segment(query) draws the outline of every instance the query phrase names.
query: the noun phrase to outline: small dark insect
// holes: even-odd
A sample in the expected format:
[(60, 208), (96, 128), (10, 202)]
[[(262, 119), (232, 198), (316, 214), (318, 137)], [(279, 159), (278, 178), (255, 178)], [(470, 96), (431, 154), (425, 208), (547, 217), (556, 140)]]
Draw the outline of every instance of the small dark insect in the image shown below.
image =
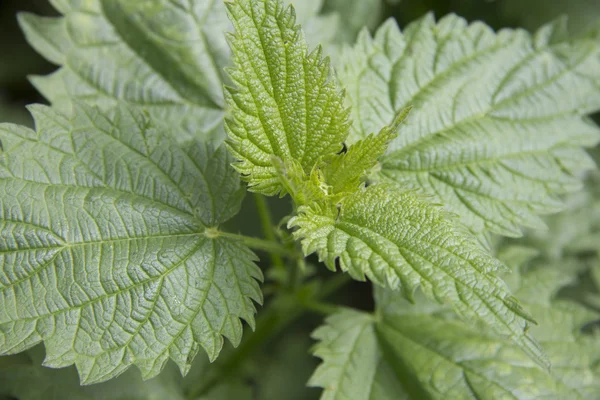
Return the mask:
[(347, 151), (347, 145), (344, 143), (342, 143), (343, 148), (337, 153), (338, 155), (341, 154), (345, 154)]
[(341, 266), (339, 257), (337, 257), (334, 259), (335, 269), (337, 270), (341, 270)]

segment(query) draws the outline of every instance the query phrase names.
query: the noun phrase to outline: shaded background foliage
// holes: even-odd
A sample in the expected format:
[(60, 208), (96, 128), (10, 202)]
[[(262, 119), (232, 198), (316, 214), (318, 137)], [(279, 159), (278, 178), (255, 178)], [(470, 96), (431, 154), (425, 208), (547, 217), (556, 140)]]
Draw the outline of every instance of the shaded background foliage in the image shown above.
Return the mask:
[[(350, 42), (365, 21), (372, 30), (382, 21), (390, 17), (396, 18), (401, 28), (430, 10), (438, 17), (454, 12), (470, 20), (482, 20), (496, 29), (504, 27), (522, 27), (531, 31), (548, 21), (564, 14), (569, 15), (571, 31), (582, 32), (600, 18), (600, 3), (595, 0), (383, 0), (375, 8), (372, 1), (365, 1), (359, 10), (348, 8), (343, 23), (350, 27), (344, 40)], [(318, 398), (321, 391), (315, 388), (307, 388), (305, 384), (319, 361), (308, 352), (310, 344), (309, 333), (322, 322), (321, 316), (309, 316), (294, 324), (286, 335), (280, 335), (267, 344), (264, 349), (239, 368), (243, 376), (227, 389), (215, 388), (216, 392), (226, 390), (232, 392), (213, 394), (230, 398), (248, 396), (260, 399), (303, 399)], [(1, 0), (0, 5), (0, 121), (31, 125), (32, 121), (24, 106), (31, 103), (45, 103), (44, 99), (27, 80), (27, 75), (45, 75), (56, 69), (36, 53), (26, 42), (16, 20), (17, 11), (28, 11), (43, 15), (52, 15), (56, 13), (45, 0)], [(104, 384), (82, 389), (68, 395), (64, 388), (77, 386), (76, 372), (72, 366), (66, 371), (49, 370), (37, 367), (36, 382), (46, 382), (46, 386), (31, 388), (31, 399), (43, 393), (50, 399), (53, 394), (67, 398), (98, 398)], [(122, 398), (161, 398), (152, 385), (140, 385), (139, 372), (131, 370), (111, 384), (111, 391), (122, 389)], [(353, 282), (335, 295), (335, 302), (370, 311), (373, 307), (371, 285)], [(199, 356), (197, 365), (185, 379), (170, 376), (179, 372), (172, 365), (156, 379), (169, 379), (180, 384), (183, 398), (185, 390), (207, 375), (205, 356)], [(251, 213), (242, 212), (238, 218), (230, 222), (231, 226), (249, 227), (244, 234), (258, 234), (259, 220)], [(36, 351), (16, 356), (24, 364), (40, 365), (44, 350), (39, 345)], [(288, 210), (287, 200), (269, 199), (276, 219), (285, 215)], [(586, 272), (585, 286), (595, 286), (600, 273), (596, 269)], [(324, 10), (345, 8), (338, 6), (347, 0), (326, 0)], [(581, 300), (600, 310), (600, 296), (590, 296)], [(550, 222), (551, 228), (560, 230), (560, 223), (573, 223), (569, 216), (562, 222), (559, 217)], [(556, 243), (542, 236), (529, 239), (555, 248)], [(563, 291), (565, 296), (576, 297), (583, 291), (574, 288)], [(0, 400), (11, 399), (3, 396), (2, 379), (0, 379)], [(594, 188), (599, 186), (598, 179), (590, 178)], [(245, 203), (252, 202), (252, 197), (248, 196)], [(0, 370), (5, 368), (0, 358)], [(319, 274), (329, 273), (321, 268)]]

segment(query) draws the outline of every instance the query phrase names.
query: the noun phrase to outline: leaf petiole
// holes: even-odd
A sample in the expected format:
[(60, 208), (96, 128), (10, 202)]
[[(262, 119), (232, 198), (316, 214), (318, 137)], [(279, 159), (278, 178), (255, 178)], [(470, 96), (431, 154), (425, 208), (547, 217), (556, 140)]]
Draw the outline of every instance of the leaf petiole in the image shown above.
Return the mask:
[(302, 256), (295, 251), (273, 240), (264, 239), (238, 234), (237, 234), (210, 229), (205, 234), (212, 237), (224, 237), (240, 241), (251, 249), (263, 251), (280, 256), (286, 257), (292, 259), (296, 259)]

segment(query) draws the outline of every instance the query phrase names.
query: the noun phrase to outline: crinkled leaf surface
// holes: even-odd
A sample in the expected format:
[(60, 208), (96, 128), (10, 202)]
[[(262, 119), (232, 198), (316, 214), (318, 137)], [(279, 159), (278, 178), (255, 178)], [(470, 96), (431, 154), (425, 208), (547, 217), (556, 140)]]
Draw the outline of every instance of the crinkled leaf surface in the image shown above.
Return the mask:
[[(134, 1), (124, 0), (52, 0), (53, 5), (64, 15), (58, 18), (41, 17), (30, 14), (20, 14), (21, 25), (31, 45), (48, 60), (62, 67), (50, 76), (32, 78), (33, 83), (52, 104), (65, 112), (70, 112), (72, 99), (84, 99), (106, 109), (121, 100), (149, 112), (157, 122), (164, 122), (168, 127), (178, 126), (178, 138), (182, 141), (198, 138), (206, 138), (217, 141), (225, 137), (222, 123), (224, 103), (222, 84), (227, 80), (223, 68), (230, 63), (230, 51), (223, 34), (231, 28), (222, 0), (183, 1), (155, 0)], [(306, 25), (308, 37), (315, 43), (329, 44), (335, 40), (339, 27), (337, 14), (318, 15), (323, 5), (317, 0), (293, 2), (299, 7), (302, 23)]]
[(429, 203), (414, 192), (403, 190), (393, 186), (381, 184), (370, 186), (346, 198), (342, 204), (338, 214), (302, 206), (299, 215), (291, 220), (289, 225), (296, 228), (295, 237), (301, 239), (305, 254), (316, 252), (329, 268), (335, 269), (337, 259), (342, 270), (347, 271), (356, 279), (363, 280), (367, 277), (375, 283), (393, 288), (402, 288), (406, 297), (410, 298), (419, 285), (428, 297), (442, 303), (448, 303), (465, 320), (481, 320), (494, 328), (497, 332), (510, 338), (541, 363), (545, 363), (544, 355), (528, 332), (530, 319), (494, 272), (504, 266), (500, 262), (483, 250), (472, 236), (439, 207)]
[(538, 227), (544, 225), (537, 215), (560, 210), (560, 204), (553, 195), (580, 188), (579, 171), (594, 166), (581, 147), (595, 145), (599, 139), (598, 127), (585, 118), (585, 114), (600, 109), (600, 39), (597, 32), (574, 38), (568, 37), (564, 20), (545, 26), (533, 36), (522, 30), (502, 30), (496, 33), (482, 23), (467, 24), (464, 19), (451, 15), (437, 22), (429, 15), (407, 27), (402, 34), (393, 20), (386, 23), (372, 39), (366, 31), (362, 33), (355, 48), (346, 54), (338, 73), (353, 108), (352, 140), (356, 141), (390, 122), (398, 111), (410, 104), (414, 107), (407, 125), (381, 161), (382, 168), (375, 181), (393, 181), (422, 191), (433, 196), (450, 210), (462, 216), (463, 221), (475, 232), (489, 231), (511, 236), (519, 235), (522, 226)]
[(119, 100), (147, 110), (158, 121), (163, 121), (171, 127), (177, 126), (181, 140), (200, 137), (223, 138), (222, 111), (224, 104), (221, 87), (224, 75), (223, 69), (229, 61), (229, 51), (222, 33), (230, 27), (222, 1), (173, 2), (162, 0), (135, 1), (119, 0), (93, 0), (89, 1), (55, 0), (54, 5), (64, 16), (57, 18), (48, 18), (25, 14), (20, 16), (21, 24), (31, 44), (51, 62), (61, 65), (60, 69), (47, 77), (33, 77), (33, 83), (52, 104), (66, 112), (70, 110), (72, 99), (83, 99), (103, 108), (111, 107)]
[(320, 48), (310, 53), (299, 25), (296, 24), (295, 13), (292, 8), (285, 8), (280, 1), (260, 1), (237, 0), (228, 4), (229, 13), (235, 30), (228, 38), (232, 48), (234, 67), (228, 71), (235, 87), (226, 87), (226, 99), (231, 111), (225, 125), (230, 138), (229, 148), (238, 160), (236, 168), (250, 184), (248, 189), (269, 195), (273, 195), (283, 191), (278, 172), (272, 158), (276, 157), (287, 162), (292, 160), (298, 163), (308, 175), (319, 159), (336, 153), (341, 150), (349, 128), (348, 114), (334, 80), (330, 78), (331, 70), (328, 59), (323, 59)]
[(320, 171), (325, 182), (330, 183), (331, 187), (330, 191), (334, 194), (354, 192), (376, 164), (378, 159), (386, 152), (389, 142), (397, 136), (399, 126), (405, 119), (411, 109), (406, 109), (399, 113), (391, 125), (385, 127), (376, 135), (372, 134), (350, 146), (345, 153), (332, 157), (331, 161), (321, 167)]
[(120, 108), (105, 114), (87, 106), (78, 105), (71, 120), (42, 105), (31, 107), (37, 126), (37, 131), (14, 125), (0, 125), (0, 136), (4, 150), (0, 157), (0, 354), (17, 353), (43, 341), (47, 351), (45, 365), (59, 368), (75, 363), (83, 383), (103, 381), (120, 374), (131, 365), (138, 365), (145, 379), (156, 375), (171, 357), (185, 374), (201, 345), (213, 360), (221, 349), (224, 335), (237, 345), (243, 332), (240, 317), (253, 326), (254, 302), (262, 299), (257, 280), (262, 278), (253, 253), (239, 243), (215, 235), (212, 229), (238, 212), (244, 192), (224, 146), (216, 148), (198, 142), (180, 147), (144, 114), (128, 108)]
[[(328, 318), (325, 325), (317, 329), (313, 336), (319, 341), (313, 353), (324, 360), (313, 376), (310, 383), (324, 388), (322, 399), (393, 399), (402, 398), (427, 399), (529, 399), (591, 399), (600, 396), (600, 378), (594, 368), (600, 356), (600, 349), (597, 339), (583, 335), (580, 330), (584, 324), (597, 319), (598, 315), (573, 302), (550, 300), (558, 288), (566, 283), (563, 270), (550, 268), (539, 268), (515, 280), (515, 291), (539, 319), (539, 326), (532, 328), (552, 361), (551, 372), (542, 368), (506, 338), (495, 335), (483, 327), (469, 327), (457, 320), (443, 307), (422, 298), (413, 306), (400, 297), (398, 292), (376, 287), (377, 317), (351, 311), (342, 311)], [(353, 332), (363, 332), (362, 341), (369, 350), (363, 352), (358, 342), (351, 346)], [(386, 382), (375, 377), (384, 376), (390, 376)], [(357, 382), (364, 383), (357, 390)]]
[(380, 349), (375, 330), (375, 318), (370, 314), (349, 309), (345, 309), (327, 318), (326, 324), (313, 331), (312, 337), (319, 342), (313, 350), (314, 355), (322, 359), (323, 363), (316, 369), (309, 382), (310, 386), (323, 388), (322, 400), (395, 400), (407, 399), (403, 387), (399, 383), (389, 365), (384, 359)]

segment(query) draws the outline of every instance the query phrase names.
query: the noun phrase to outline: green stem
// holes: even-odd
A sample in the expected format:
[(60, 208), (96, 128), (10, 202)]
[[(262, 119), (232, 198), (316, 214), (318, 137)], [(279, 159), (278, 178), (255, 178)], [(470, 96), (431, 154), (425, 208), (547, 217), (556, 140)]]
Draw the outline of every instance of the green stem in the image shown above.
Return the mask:
[(261, 250), (270, 253), (295, 259), (299, 256), (295, 251), (277, 242), (248, 236), (226, 232), (219, 231), (211, 234), (211, 236), (219, 237), (217, 236), (225, 237), (240, 241), (250, 248), (257, 250)]
[[(311, 309), (304, 305), (317, 304), (320, 299), (324, 299), (350, 281), (350, 277), (346, 274), (337, 274), (324, 283), (312, 301), (304, 301), (298, 298), (297, 293), (282, 293), (272, 301), (266, 309), (260, 314), (256, 322), (256, 331), (244, 337), (241, 345), (226, 359), (219, 363), (217, 373), (213, 375), (198, 388), (187, 393), (186, 397), (190, 400), (196, 399), (207, 394), (225, 379), (234, 376), (242, 365), (244, 360), (250, 356), (266, 342), (279, 334), (295, 321)], [(333, 311), (331, 306), (328, 311)]]
[[(274, 227), (271, 216), (265, 197), (259, 194), (255, 193), (254, 198), (259, 217), (261, 222), (262, 228), (263, 233), (266, 239), (273, 242), (276, 242), (276, 238), (274, 230)], [(283, 260), (280, 254), (275, 253), (271, 253), (270, 257), (273, 264), (277, 269), (284, 271), (285, 267)]]
[(340, 310), (340, 306), (333, 304), (319, 301), (307, 300), (302, 304), (304, 308), (311, 311), (321, 315), (327, 316), (335, 313)]

